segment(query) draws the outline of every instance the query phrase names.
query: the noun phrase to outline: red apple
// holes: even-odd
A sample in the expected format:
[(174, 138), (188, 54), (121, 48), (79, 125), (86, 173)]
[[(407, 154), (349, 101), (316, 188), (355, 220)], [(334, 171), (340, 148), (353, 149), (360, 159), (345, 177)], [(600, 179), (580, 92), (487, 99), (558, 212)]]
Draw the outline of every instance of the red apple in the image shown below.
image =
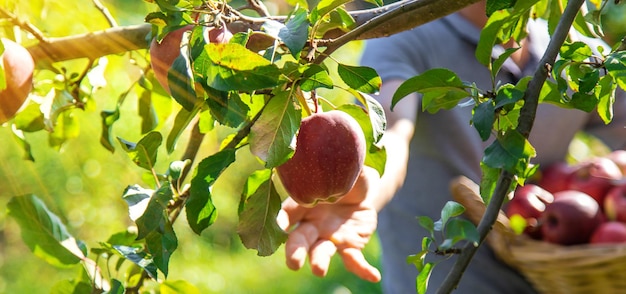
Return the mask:
[(542, 169), (538, 185), (551, 193), (554, 193), (566, 190), (568, 189), (568, 179), (571, 174), (574, 170), (572, 166), (571, 166), (565, 162), (555, 162)]
[(553, 194), (534, 184), (527, 184), (517, 188), (512, 199), (507, 204), (505, 212), (510, 217), (517, 214), (526, 219), (527, 226), (524, 232), (533, 238), (537, 239), (541, 239), (541, 233), (540, 224), (538, 220), (545, 209), (547, 204), (554, 201)]
[(575, 171), (568, 177), (568, 189), (584, 192), (596, 200), (598, 204), (602, 207), (604, 203), (604, 199), (608, 191), (614, 186), (614, 182), (622, 178), (622, 174), (619, 168), (614, 162), (607, 158), (601, 157), (596, 157), (575, 165)]
[(347, 113), (337, 110), (317, 113), (307, 117), (302, 120), (301, 126), (296, 138), (296, 147), (294, 155), (283, 164), (276, 168), (279, 177), (287, 193), (298, 203), (307, 206), (312, 206), (322, 202), (335, 202), (352, 189), (362, 169), (364, 162), (366, 147), (364, 135), (357, 121)]
[[(180, 55), (182, 36), (183, 38), (184, 33), (193, 29), (195, 25), (189, 25), (182, 28), (168, 33), (159, 43), (155, 38), (151, 43), (149, 51), (151, 64), (153, 70), (156, 78), (161, 85), (167, 92), (171, 94), (171, 92), (168, 81), (168, 72), (174, 62)], [(219, 28), (213, 27), (205, 28), (207, 42), (216, 43), (227, 43), (233, 35), (227, 29), (225, 25)], [(179, 79), (189, 79), (185, 76), (183, 77), (175, 77)]]
[(592, 234), (595, 230), (603, 221), (603, 217), (598, 204), (592, 197), (580, 191), (566, 190), (554, 194), (554, 201), (548, 205), (541, 217), (543, 241), (564, 245), (571, 245), (588, 243)]
[(624, 222), (626, 222), (626, 184), (622, 184), (613, 188), (609, 190), (604, 200), (604, 210), (606, 217), (610, 220), (614, 220)]
[(610, 221), (602, 224), (598, 226), (592, 235), (589, 243), (595, 244), (614, 243), (626, 243), (626, 223), (615, 221)]
[(19, 44), (1, 37), (0, 41), (4, 46), (4, 51), (0, 57), (2, 63), (5, 76), (6, 87), (0, 90), (0, 124), (12, 119), (16, 113), (24, 103), (29, 93), (32, 89), (32, 80), (34, 68), (34, 61), (28, 50)]

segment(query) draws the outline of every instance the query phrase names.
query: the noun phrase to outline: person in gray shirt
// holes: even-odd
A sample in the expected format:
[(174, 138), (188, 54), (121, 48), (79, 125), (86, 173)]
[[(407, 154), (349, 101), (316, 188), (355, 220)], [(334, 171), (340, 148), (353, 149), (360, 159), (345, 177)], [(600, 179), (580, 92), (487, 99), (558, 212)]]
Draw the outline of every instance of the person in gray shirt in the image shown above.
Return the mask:
[[(452, 178), (463, 175), (478, 183), (481, 176), (480, 163), (485, 147), (492, 142), (483, 142), (470, 122), (472, 107), (460, 105), (452, 109), (431, 114), (421, 111), (420, 98), (416, 93), (406, 97), (390, 112), (391, 96), (402, 82), (431, 68), (446, 68), (455, 72), (463, 81), (474, 82), (480, 89), (491, 89), (491, 79), (488, 69), (477, 61), (474, 55), (481, 29), (486, 21), (484, 2), (480, 2), (456, 13), (405, 32), (383, 38), (367, 40), (361, 64), (375, 68), (384, 82), (377, 98), (386, 109), (388, 127), (382, 140), (387, 150), (387, 165), (382, 179), (370, 168), (365, 169), (355, 188), (338, 204), (321, 206), (310, 209), (300, 207), (289, 199), (283, 205), (282, 225), (299, 224), (291, 233), (285, 247), (288, 266), (293, 269), (302, 268), (307, 256), (315, 275), (325, 276), (331, 255), (339, 254), (348, 270), (369, 281), (379, 281), (381, 276), (377, 269), (368, 264), (360, 251), (377, 227), (382, 248), (382, 282), (385, 293), (414, 293), (417, 269), (406, 261), (407, 256), (421, 251), (421, 239), (429, 234), (417, 222), (417, 216), (429, 216), (436, 221), (445, 203), (451, 199), (449, 185)], [(530, 139), (538, 154), (532, 162), (544, 166), (564, 160), (571, 142), (577, 132), (584, 131), (596, 136), (612, 149), (623, 149), (626, 145), (626, 99), (617, 98), (614, 107), (614, 120), (606, 126), (595, 112), (588, 113), (547, 104), (540, 104)], [(521, 275), (498, 260), (487, 245), (482, 245), (464, 275), (455, 293), (535, 293), (534, 289)], [(502, 83), (515, 83), (535, 70), (550, 39), (545, 24), (531, 20), (528, 26), (529, 36), (520, 44), (521, 48), (506, 61), (497, 78)], [(430, 281), (430, 292), (436, 290), (452, 267), (455, 257), (435, 266)], [(504, 49), (498, 46), (493, 53), (500, 54)], [(378, 211), (378, 224), (375, 219)]]

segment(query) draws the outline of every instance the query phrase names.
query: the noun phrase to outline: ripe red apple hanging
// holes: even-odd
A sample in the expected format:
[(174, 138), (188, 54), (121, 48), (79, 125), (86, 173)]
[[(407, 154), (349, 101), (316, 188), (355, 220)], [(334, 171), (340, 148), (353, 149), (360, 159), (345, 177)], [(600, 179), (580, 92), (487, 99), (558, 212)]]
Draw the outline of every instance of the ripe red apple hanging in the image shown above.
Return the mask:
[(362, 170), (365, 158), (366, 144), (364, 135), (357, 121), (347, 113), (337, 110), (315, 113), (303, 119), (297, 137), (295, 153), (288, 161), (276, 168), (279, 177), (285, 189), (294, 200), (303, 205), (312, 206), (323, 202), (328, 203), (336, 202), (352, 188)]

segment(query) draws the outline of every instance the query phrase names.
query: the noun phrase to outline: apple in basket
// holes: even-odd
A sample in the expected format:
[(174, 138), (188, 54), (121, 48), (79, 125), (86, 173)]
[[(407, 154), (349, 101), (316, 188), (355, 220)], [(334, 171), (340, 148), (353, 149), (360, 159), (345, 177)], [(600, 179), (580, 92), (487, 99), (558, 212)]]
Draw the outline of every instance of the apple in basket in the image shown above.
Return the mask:
[(553, 195), (549, 192), (537, 185), (529, 183), (516, 189), (513, 197), (507, 204), (505, 211), (506, 215), (510, 218), (514, 215), (519, 215), (526, 220), (526, 226), (524, 233), (535, 239), (541, 239), (541, 233), (540, 224), (538, 221), (540, 217), (545, 210), (547, 204), (554, 201)]
[(626, 243), (626, 223), (615, 221), (608, 221), (598, 226), (592, 235), (589, 243), (594, 244), (619, 243)]
[(610, 220), (615, 220), (623, 222), (626, 222), (626, 184), (621, 184), (611, 189), (607, 194), (604, 200), (604, 210), (606, 217)]
[(604, 217), (597, 202), (593, 198), (587, 194), (579, 191), (571, 190), (566, 190), (560, 192), (554, 193), (554, 201), (546, 206), (546, 208), (540, 219), (543, 238), (544, 241), (563, 245), (571, 245), (588, 243), (595, 229), (604, 221)]
[(538, 185), (551, 193), (554, 193), (568, 189), (568, 180), (570, 176), (574, 171), (574, 167), (571, 166), (565, 162), (556, 162), (549, 165), (542, 169)]
[(609, 190), (614, 186), (614, 182), (622, 178), (622, 172), (615, 162), (607, 158), (601, 157), (596, 157), (575, 165), (575, 171), (569, 176), (568, 183), (568, 189), (584, 192), (593, 198), (602, 206), (604, 202), (604, 198)]

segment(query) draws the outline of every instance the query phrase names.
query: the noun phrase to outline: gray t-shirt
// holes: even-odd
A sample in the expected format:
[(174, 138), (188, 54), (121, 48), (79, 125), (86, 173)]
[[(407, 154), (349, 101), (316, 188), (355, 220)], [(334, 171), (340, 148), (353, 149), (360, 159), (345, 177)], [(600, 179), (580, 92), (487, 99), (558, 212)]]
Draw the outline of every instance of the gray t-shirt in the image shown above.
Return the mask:
[[(427, 215), (436, 220), (445, 202), (451, 199), (449, 192), (450, 179), (463, 174), (478, 183), (481, 175), (479, 165), (484, 149), (491, 142), (483, 142), (470, 122), (472, 106), (458, 106), (451, 110), (431, 114), (418, 110), (415, 133), (411, 143), (407, 177), (402, 188), (380, 214), (378, 231), (383, 251), (383, 287), (386, 293), (414, 293), (417, 272), (414, 266), (406, 263), (406, 256), (420, 252), (422, 238), (428, 234), (416, 222), (416, 216)], [(476, 60), (474, 53), (481, 31), (459, 15), (455, 14), (402, 33), (379, 39), (367, 40), (361, 64), (375, 68), (384, 81), (395, 79), (408, 79), (430, 68), (447, 68), (457, 73), (463, 81), (475, 82), (480, 89), (490, 89), (491, 81), (488, 70)], [(613, 122), (606, 126), (594, 112), (588, 113), (576, 110), (569, 110), (546, 104), (540, 105), (530, 139), (537, 152), (533, 162), (545, 165), (564, 159), (571, 141), (578, 130), (584, 130), (604, 141), (609, 147), (616, 149), (626, 146), (626, 99), (620, 98), (614, 106), (615, 114)], [(482, 246), (466, 272), (456, 293), (533, 293), (532, 288), (516, 273), (495, 259), (487, 246)], [(549, 41), (546, 27), (541, 22), (531, 22), (528, 28), (531, 59), (523, 69), (508, 59), (497, 78), (503, 83), (516, 83), (521, 77), (531, 75), (535, 69)], [(430, 280), (431, 292), (435, 290), (448, 272), (453, 263), (454, 258), (436, 266)]]

